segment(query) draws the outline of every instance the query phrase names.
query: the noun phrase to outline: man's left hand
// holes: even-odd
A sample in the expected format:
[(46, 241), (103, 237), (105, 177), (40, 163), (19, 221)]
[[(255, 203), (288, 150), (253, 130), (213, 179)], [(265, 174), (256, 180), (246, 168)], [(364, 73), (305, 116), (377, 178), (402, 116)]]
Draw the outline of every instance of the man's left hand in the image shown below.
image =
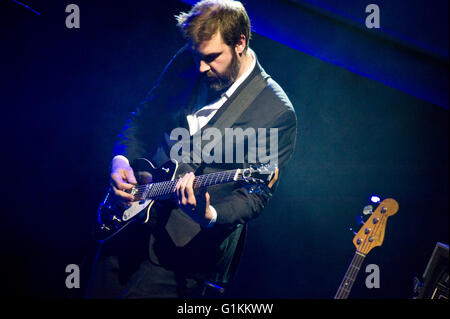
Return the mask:
[(194, 173), (186, 173), (183, 178), (179, 179), (175, 187), (175, 193), (177, 205), (196, 222), (202, 226), (208, 226), (214, 216), (210, 208), (210, 195), (205, 189), (201, 189), (199, 195), (195, 197), (193, 185), (195, 177)]

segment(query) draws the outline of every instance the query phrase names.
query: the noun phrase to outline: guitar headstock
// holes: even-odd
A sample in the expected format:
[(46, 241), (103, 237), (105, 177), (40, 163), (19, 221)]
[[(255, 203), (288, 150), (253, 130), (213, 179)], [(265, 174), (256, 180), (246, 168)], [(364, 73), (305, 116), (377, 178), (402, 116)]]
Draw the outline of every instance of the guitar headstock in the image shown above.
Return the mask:
[(271, 188), (275, 183), (278, 179), (279, 168), (275, 165), (267, 164), (261, 164), (257, 166), (251, 166), (248, 168), (238, 170), (238, 178), (244, 181), (251, 186), (249, 190), (250, 193), (255, 192), (263, 192), (267, 191), (267, 188)]
[(355, 246), (357, 251), (365, 255), (369, 253), (372, 248), (382, 245), (384, 238), (386, 225), (388, 217), (393, 215), (399, 210), (399, 206), (396, 200), (389, 198), (382, 201), (361, 228), (355, 236), (353, 242)]

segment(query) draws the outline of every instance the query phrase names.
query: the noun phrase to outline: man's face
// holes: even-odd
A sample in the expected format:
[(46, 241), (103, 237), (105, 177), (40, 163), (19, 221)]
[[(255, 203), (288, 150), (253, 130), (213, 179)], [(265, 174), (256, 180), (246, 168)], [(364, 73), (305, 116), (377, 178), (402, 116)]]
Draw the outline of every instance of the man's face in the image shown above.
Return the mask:
[(236, 80), (240, 70), (240, 62), (235, 50), (223, 42), (220, 32), (217, 32), (210, 40), (204, 41), (197, 46), (193, 46), (192, 49), (194, 57), (200, 72), (211, 89), (219, 91), (228, 87)]

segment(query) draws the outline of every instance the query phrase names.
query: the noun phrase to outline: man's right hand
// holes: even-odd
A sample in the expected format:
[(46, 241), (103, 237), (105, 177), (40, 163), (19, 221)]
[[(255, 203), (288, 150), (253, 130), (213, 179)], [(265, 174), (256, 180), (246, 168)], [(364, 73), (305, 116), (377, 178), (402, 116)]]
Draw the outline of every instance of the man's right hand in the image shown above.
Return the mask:
[(132, 189), (137, 183), (134, 174), (133, 170), (129, 164), (128, 160), (123, 156), (117, 156), (113, 158), (111, 169), (111, 183), (113, 190), (114, 195), (119, 202), (125, 206), (130, 202), (135, 200), (134, 196), (133, 196), (125, 191)]

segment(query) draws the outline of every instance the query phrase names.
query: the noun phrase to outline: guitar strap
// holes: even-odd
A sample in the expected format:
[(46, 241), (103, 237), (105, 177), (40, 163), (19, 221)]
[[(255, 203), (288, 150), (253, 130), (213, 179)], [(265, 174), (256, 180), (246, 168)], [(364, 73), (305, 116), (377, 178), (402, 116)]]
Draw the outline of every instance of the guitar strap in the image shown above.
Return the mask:
[[(220, 131), (222, 137), (225, 136), (225, 129), (231, 127), (267, 85), (267, 80), (270, 76), (263, 72), (258, 72), (251, 80), (234, 99), (224, 112), (221, 115), (212, 126)], [(196, 170), (204, 164), (195, 163), (193, 155), (195, 150), (199, 150), (192, 146), (189, 159), (190, 166), (195, 170)], [(212, 142), (208, 143), (208, 146), (211, 150), (221, 139), (217, 139)], [(198, 154), (200, 159), (200, 154)]]

